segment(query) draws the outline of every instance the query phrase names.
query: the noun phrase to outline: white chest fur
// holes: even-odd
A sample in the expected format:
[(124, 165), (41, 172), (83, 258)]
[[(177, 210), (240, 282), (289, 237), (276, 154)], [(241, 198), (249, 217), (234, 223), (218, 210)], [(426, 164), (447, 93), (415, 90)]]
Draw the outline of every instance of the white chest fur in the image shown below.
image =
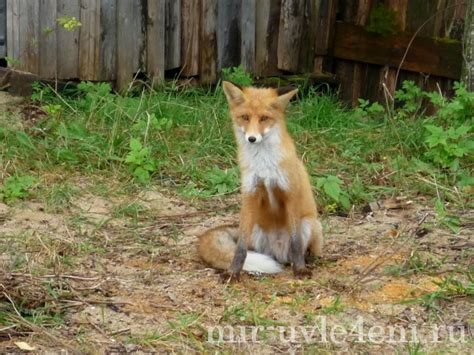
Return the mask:
[(278, 128), (273, 127), (265, 136), (261, 142), (257, 143), (249, 143), (245, 138), (244, 133), (237, 129), (236, 133), (241, 152), (241, 164), (243, 165), (242, 176), (242, 192), (249, 193), (255, 192), (258, 185), (262, 183), (266, 187), (270, 202), (273, 206), (274, 201), (273, 188), (277, 187), (284, 191), (288, 191), (289, 185), (287, 173), (281, 169), (280, 164), (283, 157), (283, 152), (281, 148), (280, 136)]

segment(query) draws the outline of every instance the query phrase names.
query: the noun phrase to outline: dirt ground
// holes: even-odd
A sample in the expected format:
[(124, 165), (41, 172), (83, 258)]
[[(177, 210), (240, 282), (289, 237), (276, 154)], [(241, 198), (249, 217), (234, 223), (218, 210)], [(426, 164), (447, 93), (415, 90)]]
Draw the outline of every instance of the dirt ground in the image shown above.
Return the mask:
[[(42, 203), (27, 202), (12, 206), (0, 205), (2, 285), (5, 300), (30, 310), (48, 305), (47, 313), (61, 315), (61, 324), (46, 326), (13, 314), (17, 326), (0, 329), (0, 350), (17, 351), (21, 341), (38, 350), (80, 349), (90, 351), (172, 351), (232, 350), (273, 353), (294, 350), (346, 350), (375, 352), (414, 349), (411, 330), (416, 329), (420, 349), (470, 353), (472, 349), (472, 300), (464, 297), (438, 302), (435, 309), (429, 310), (417, 300), (440, 289), (444, 276), (472, 264), (472, 229), (464, 228), (457, 236), (439, 228), (419, 229), (433, 221), (434, 213), (418, 204), (406, 210), (382, 210), (372, 214), (324, 219), (326, 238), (325, 256), (311, 265), (314, 277), (302, 280), (294, 279), (290, 267), (275, 277), (244, 275), (240, 282), (227, 284), (216, 271), (205, 267), (196, 254), (196, 236), (211, 226), (238, 221), (235, 198), (211, 202), (215, 209), (203, 209), (157, 191), (147, 191), (134, 198), (133, 202), (143, 205), (142, 218), (117, 217), (113, 208), (124, 201), (87, 194), (76, 198), (68, 211), (50, 213)], [(321, 326), (324, 320), (329, 334), (336, 325), (349, 331), (360, 322), (363, 335), (322, 339), (320, 335), (308, 341), (298, 332), (299, 327)], [(262, 326), (261, 339), (243, 341), (208, 333), (212, 326), (247, 327), (249, 334), (253, 326)], [(406, 329), (406, 341), (392, 343), (375, 338), (368, 339), (370, 329), (378, 325), (387, 335), (391, 326)], [(389, 272), (391, 266), (406, 267), (414, 255), (423, 259), (420, 272), (397, 276)], [(433, 326), (440, 328), (439, 337), (432, 342)], [(296, 337), (291, 338), (291, 327), (297, 327)]]
[[(421, 198), (403, 209), (382, 209), (367, 213), (353, 213), (347, 217), (329, 216), (323, 219), (326, 240), (324, 257), (311, 263), (313, 277), (305, 279), (295, 279), (289, 267), (276, 276), (242, 275), (240, 282), (227, 283), (216, 270), (205, 267), (196, 254), (197, 236), (208, 228), (222, 224), (238, 223), (238, 195), (198, 202), (181, 199), (169, 190), (156, 188), (144, 191), (118, 189), (116, 182), (78, 176), (67, 178), (76, 187), (65, 205), (56, 206), (39, 197), (6, 205), (0, 203), (0, 353), (55, 351), (90, 353), (158, 352), (321, 353), (347, 352), (352, 353), (473, 353), (473, 299), (464, 295), (463, 285), (468, 284), (466, 272), (473, 264), (473, 212), (457, 212), (461, 220), (461, 231), (456, 234), (437, 225), (435, 212)], [(42, 176), (43, 180), (61, 182), (62, 176)]]

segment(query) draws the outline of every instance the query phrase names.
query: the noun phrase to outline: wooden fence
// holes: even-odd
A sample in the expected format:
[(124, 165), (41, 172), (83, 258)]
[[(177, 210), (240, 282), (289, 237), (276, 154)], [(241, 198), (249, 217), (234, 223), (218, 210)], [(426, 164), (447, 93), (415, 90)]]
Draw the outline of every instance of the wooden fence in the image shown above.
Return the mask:
[[(467, 0), (215, 0), (7, 0), (7, 54), (10, 63), (20, 70), (38, 74), (41, 78), (65, 80), (73, 79), (115, 82), (118, 89), (125, 89), (137, 73), (144, 73), (156, 83), (167, 76), (194, 77), (203, 85), (217, 82), (222, 68), (241, 65), (256, 77), (306, 73), (317, 75), (325, 72), (334, 74), (341, 85), (341, 96), (352, 104), (360, 97), (379, 100), (392, 93), (403, 79), (412, 79), (429, 88), (439, 85), (442, 90), (449, 90), (454, 79), (459, 79), (462, 61), (461, 43)], [(396, 33), (388, 36), (367, 32), (367, 25), (376, 18), (371, 14), (382, 5), (396, 21)], [(80, 21), (80, 26), (68, 31), (57, 19), (69, 20), (73, 17)], [(413, 32), (419, 32), (413, 41)]]

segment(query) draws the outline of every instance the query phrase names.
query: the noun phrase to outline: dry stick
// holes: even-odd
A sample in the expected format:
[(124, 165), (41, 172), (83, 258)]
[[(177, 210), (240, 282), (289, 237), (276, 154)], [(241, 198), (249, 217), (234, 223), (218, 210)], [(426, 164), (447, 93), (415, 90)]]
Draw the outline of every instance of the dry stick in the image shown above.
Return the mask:
[(397, 69), (396, 75), (395, 78), (395, 86), (396, 86), (401, 68), (404, 62), (409, 51), (409, 50), (418, 34), (426, 24), (439, 14), (446, 11), (446, 10), (460, 6), (466, 5), (468, 4), (464, 2), (462, 3), (461, 3), (445, 7), (445, 8), (436, 12), (432, 15), (426, 20), (424, 21), (413, 35), (407, 47), (400, 63)]
[(99, 277), (86, 277), (71, 275), (63, 274), (65, 275), (50, 275), (34, 276), (31, 274), (15, 273), (11, 273), (8, 275), (17, 276), (22, 276), (35, 279), (54, 278), (61, 278), (77, 280), (82, 281), (95, 281), (99, 279)]
[(54, 336), (48, 332), (42, 327), (32, 323), (25, 319), (19, 312), (15, 304), (8, 294), (4, 291), (3, 294), (10, 302), (14, 310), (17, 315), (12, 317), (15, 321), (25, 326), (35, 332), (41, 333), (42, 334), (46, 336), (55, 342), (59, 343), (62, 346), (69, 349), (69, 350), (74, 351), (74, 350), (71, 346), (66, 343), (65, 343), (56, 336)]
[(169, 215), (159, 216), (155, 218), (159, 220), (166, 219), (184, 218), (191, 217), (195, 217), (201, 215), (214, 213), (225, 210), (230, 207), (228, 206), (227, 208), (215, 209), (201, 211), (188, 213)]
[[(403, 238), (402, 243), (400, 243), (399, 247), (393, 250), (389, 253), (385, 251), (376, 258), (373, 262), (366, 266), (366, 267), (361, 273), (355, 281), (349, 293), (353, 293), (357, 285), (365, 279), (367, 275), (383, 264), (389, 259), (397, 252), (403, 247), (405, 246), (405, 242), (409, 239), (413, 237), (413, 236), (419, 228), (421, 224), (425, 221), (429, 214), (430, 213), (425, 213), (422, 218), (418, 221), (417, 226), (406, 236), (408, 237)], [(394, 240), (389, 246), (386, 250), (390, 250), (391, 248), (398, 240)]]

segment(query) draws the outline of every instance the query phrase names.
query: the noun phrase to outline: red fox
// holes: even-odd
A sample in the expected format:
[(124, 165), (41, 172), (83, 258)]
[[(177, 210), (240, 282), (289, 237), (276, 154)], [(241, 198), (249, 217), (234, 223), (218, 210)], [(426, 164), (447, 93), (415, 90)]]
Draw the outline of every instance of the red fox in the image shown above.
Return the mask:
[(242, 201), (239, 227), (222, 226), (209, 230), (199, 237), (198, 252), (201, 258), (212, 267), (225, 270), (233, 277), (238, 277), (241, 270), (257, 273), (277, 273), (282, 271), (282, 264), (291, 263), (295, 276), (308, 276), (312, 273), (306, 268), (305, 255), (308, 250), (314, 256), (321, 256), (323, 244), (323, 233), (307, 172), (296, 152), (295, 146), (287, 130), (285, 120), (285, 110), (291, 98), (297, 93), (297, 89), (279, 91), (275, 89), (247, 87), (242, 89), (231, 83), (224, 81), (223, 87), (229, 106), (239, 153), (239, 162), (241, 173), (241, 187)]

